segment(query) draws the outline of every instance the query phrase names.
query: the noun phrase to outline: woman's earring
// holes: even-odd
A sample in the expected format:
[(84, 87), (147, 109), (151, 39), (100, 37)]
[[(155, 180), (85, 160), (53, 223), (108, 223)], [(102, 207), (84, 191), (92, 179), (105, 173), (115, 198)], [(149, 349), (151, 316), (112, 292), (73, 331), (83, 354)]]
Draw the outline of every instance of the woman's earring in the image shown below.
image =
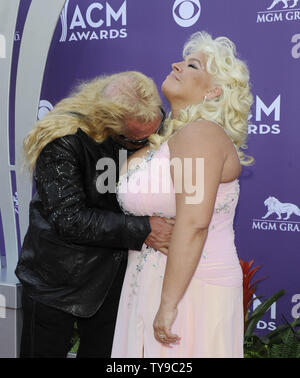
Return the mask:
[(205, 94), (202, 104), (204, 104), (206, 102), (207, 98), (207, 96)]

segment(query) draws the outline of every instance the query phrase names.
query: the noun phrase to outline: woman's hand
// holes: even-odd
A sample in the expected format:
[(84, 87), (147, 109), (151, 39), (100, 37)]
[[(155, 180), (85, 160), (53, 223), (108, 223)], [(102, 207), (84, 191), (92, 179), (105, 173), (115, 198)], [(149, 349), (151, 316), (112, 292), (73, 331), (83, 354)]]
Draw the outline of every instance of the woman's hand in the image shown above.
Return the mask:
[(172, 347), (168, 344), (179, 344), (181, 338), (177, 335), (171, 332), (171, 327), (174, 322), (178, 312), (177, 307), (169, 307), (161, 304), (159, 309), (157, 313), (153, 324), (154, 332), (155, 339), (161, 343), (167, 346)]

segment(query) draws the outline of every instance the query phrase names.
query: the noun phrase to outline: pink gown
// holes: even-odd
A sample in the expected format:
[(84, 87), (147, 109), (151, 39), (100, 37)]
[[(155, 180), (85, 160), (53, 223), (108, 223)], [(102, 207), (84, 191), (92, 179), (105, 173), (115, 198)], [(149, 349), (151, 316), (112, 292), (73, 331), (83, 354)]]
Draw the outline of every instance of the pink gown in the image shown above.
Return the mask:
[[(198, 266), (185, 293), (178, 306), (178, 314), (171, 331), (181, 336), (181, 342), (171, 349), (156, 341), (153, 332), (153, 322), (159, 306), (167, 256), (144, 245), (141, 251), (129, 250), (128, 262), (119, 305), (112, 352), (112, 358), (182, 358), (205, 357), (243, 357), (243, 302), (242, 273), (234, 241), (233, 221), (239, 194), (239, 184), (237, 179), (231, 182), (220, 184), (207, 237)], [(140, 164), (121, 176), (117, 189), (118, 200), (124, 212), (136, 215), (158, 215), (166, 217), (176, 216), (175, 194), (170, 171), (170, 154), (167, 140), (155, 151), (150, 151)], [(160, 174), (154, 173), (153, 166), (159, 162)], [(153, 192), (147, 193), (147, 188)]]

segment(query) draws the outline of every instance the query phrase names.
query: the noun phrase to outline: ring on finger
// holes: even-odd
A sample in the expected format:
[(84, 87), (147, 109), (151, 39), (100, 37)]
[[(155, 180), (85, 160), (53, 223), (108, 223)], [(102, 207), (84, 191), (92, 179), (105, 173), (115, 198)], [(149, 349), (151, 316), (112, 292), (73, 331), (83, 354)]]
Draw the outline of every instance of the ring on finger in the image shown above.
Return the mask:
[(163, 334), (159, 334), (159, 338), (164, 339), (166, 336)]

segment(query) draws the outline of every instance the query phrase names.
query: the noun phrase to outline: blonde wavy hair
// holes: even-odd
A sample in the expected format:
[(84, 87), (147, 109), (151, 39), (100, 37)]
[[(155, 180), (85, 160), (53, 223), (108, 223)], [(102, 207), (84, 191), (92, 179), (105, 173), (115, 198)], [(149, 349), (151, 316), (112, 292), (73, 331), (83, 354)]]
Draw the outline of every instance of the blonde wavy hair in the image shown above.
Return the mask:
[(249, 78), (249, 72), (246, 64), (236, 56), (236, 48), (234, 43), (226, 37), (219, 37), (212, 39), (211, 35), (206, 32), (195, 32), (189, 39), (184, 46), (183, 51), (183, 59), (194, 52), (202, 52), (206, 57), (206, 71), (213, 76), (214, 84), (218, 86), (222, 89), (222, 94), (214, 99), (195, 105), (191, 105), (181, 110), (178, 119), (171, 119), (170, 114), (167, 120), (164, 137), (153, 135), (149, 139), (153, 148), (157, 148), (159, 145), (187, 123), (200, 119), (214, 121), (222, 125), (226, 132), (231, 138), (235, 145), (242, 165), (248, 165), (252, 164), (254, 160), (252, 156), (248, 156), (240, 149), (247, 149), (246, 141), (248, 136), (248, 118), (253, 99), (250, 89)]
[(23, 144), (25, 163), (32, 174), (38, 157), (43, 148), (49, 143), (55, 139), (70, 134), (74, 134), (80, 128), (97, 142), (103, 142), (108, 136), (124, 132), (124, 121), (129, 118), (135, 118), (141, 122), (149, 122), (154, 120), (159, 112), (159, 108), (161, 105), (161, 100), (154, 81), (141, 73), (134, 71), (127, 71), (110, 75), (100, 76), (92, 80), (80, 84), (68, 97), (63, 99), (55, 105), (53, 109), (41, 120), (39, 120), (24, 140)]

